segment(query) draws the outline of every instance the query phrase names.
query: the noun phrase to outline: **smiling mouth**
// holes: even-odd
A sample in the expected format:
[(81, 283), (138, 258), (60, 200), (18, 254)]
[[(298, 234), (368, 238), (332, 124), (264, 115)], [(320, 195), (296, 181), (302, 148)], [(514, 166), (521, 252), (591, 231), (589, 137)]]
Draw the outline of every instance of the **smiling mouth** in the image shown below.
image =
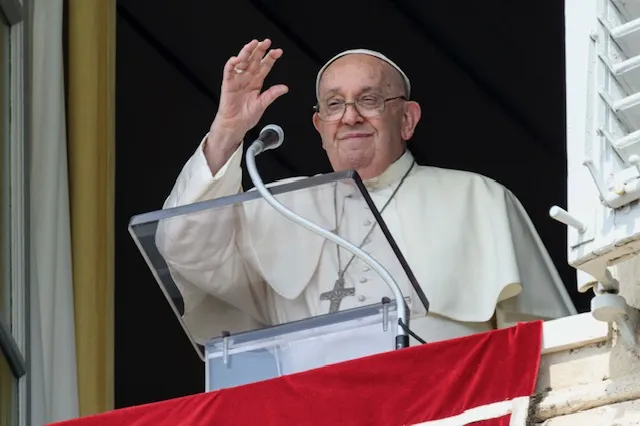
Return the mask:
[(350, 134), (340, 137), (339, 140), (358, 139), (367, 138), (373, 135), (370, 134), (358, 133), (356, 134)]

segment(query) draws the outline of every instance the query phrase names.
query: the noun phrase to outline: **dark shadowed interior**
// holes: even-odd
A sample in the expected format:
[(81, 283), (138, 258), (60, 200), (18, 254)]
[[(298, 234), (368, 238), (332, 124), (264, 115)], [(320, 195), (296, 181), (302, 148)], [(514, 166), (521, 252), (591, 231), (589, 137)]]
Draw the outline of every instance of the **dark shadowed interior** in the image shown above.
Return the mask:
[[(515, 193), (529, 213), (580, 311), (588, 311), (588, 298), (575, 293), (575, 271), (566, 264), (566, 229), (548, 217), (549, 207), (566, 203), (565, 103), (564, 86), (564, 6), (562, 1), (512, 2), (493, 0), (326, 0), (309, 3), (297, 0), (254, 0), (218, 1), (188, 0), (119, 0), (117, 28), (117, 117), (115, 383), (116, 407), (123, 407), (196, 393), (204, 390), (204, 366), (194, 352), (126, 229), (129, 218), (135, 214), (160, 209), (182, 166), (200, 142), (216, 112), (222, 68), (226, 60), (253, 38), (269, 37), (285, 53), (268, 78), (267, 84), (286, 83), (291, 91), (272, 106), (249, 138), (253, 140), (262, 126), (274, 122), (285, 128), (285, 145), (260, 156), (257, 161), (265, 183), (284, 177), (330, 172), (330, 167), (311, 121), (316, 72), (327, 59), (346, 48), (364, 47), (381, 51), (401, 66), (412, 80), (413, 98), (423, 106), (423, 117), (409, 146), (419, 163), (472, 171), (494, 178)], [(253, 186), (245, 173), (244, 188)]]

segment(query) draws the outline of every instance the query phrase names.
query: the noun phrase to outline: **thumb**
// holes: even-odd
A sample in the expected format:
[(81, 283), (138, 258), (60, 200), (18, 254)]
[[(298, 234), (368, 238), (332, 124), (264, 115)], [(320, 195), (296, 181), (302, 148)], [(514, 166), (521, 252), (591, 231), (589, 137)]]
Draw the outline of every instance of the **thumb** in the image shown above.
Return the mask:
[(258, 100), (263, 110), (272, 104), (276, 99), (285, 94), (289, 91), (288, 87), (285, 85), (276, 85), (271, 87), (265, 91), (259, 96)]

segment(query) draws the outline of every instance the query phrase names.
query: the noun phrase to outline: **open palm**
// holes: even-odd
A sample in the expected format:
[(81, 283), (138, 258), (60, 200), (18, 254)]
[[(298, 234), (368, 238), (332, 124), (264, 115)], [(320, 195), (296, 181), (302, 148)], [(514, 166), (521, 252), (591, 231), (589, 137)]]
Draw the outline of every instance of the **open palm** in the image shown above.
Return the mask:
[(281, 57), (283, 53), (281, 49), (272, 49), (266, 56), (265, 53), (272, 43), (268, 38), (260, 42), (254, 40), (245, 45), (241, 50), (238, 55), (230, 58), (225, 65), (224, 69), (219, 108), (216, 118), (228, 128), (234, 127), (238, 134), (245, 133), (257, 125), (265, 110), (270, 105), (279, 97), (288, 92), (288, 87), (282, 84), (273, 86), (262, 92), (264, 81), (277, 59)]

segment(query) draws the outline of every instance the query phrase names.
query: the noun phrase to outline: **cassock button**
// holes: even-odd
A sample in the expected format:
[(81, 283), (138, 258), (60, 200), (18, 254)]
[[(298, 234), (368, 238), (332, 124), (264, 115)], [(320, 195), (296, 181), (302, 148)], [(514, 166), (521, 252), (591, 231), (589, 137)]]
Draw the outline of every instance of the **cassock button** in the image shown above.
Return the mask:
[(367, 282), (367, 278), (363, 277), (359, 279), (360, 283), (365, 283)]
[(365, 300), (365, 296), (363, 295), (359, 295), (358, 298), (359, 301), (362, 302)]
[(364, 226), (368, 226), (372, 224), (372, 221), (370, 219), (366, 219), (363, 223)]
[(367, 272), (370, 271), (370, 267), (367, 265), (365, 265), (362, 270), (363, 272)]

